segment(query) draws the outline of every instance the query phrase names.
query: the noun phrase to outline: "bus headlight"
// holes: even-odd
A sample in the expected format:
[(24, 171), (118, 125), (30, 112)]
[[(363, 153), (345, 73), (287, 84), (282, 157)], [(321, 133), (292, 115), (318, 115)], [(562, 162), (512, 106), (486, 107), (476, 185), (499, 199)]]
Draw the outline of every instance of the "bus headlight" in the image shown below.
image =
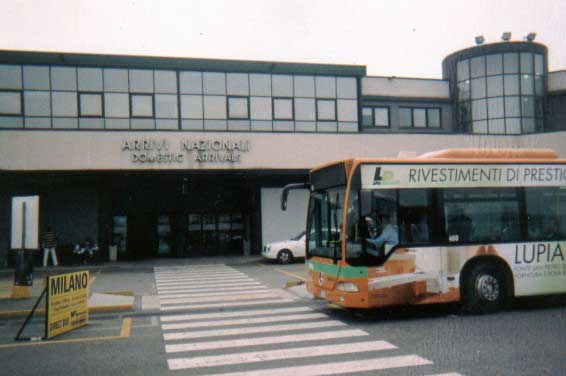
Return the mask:
[(338, 290), (346, 292), (358, 292), (360, 291), (358, 287), (355, 283), (351, 282), (340, 282), (337, 287)]

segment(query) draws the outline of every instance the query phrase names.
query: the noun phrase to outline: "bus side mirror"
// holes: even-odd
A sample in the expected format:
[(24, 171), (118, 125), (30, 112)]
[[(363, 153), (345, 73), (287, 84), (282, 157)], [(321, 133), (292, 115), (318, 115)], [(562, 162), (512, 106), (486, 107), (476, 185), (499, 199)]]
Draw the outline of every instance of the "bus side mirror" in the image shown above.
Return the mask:
[(284, 187), (282, 192), (281, 199), (281, 209), (282, 211), (286, 211), (287, 205), (287, 200), (288, 194), (290, 190), (301, 189), (309, 189), (311, 185), (304, 183), (296, 183), (292, 184), (289, 184)]

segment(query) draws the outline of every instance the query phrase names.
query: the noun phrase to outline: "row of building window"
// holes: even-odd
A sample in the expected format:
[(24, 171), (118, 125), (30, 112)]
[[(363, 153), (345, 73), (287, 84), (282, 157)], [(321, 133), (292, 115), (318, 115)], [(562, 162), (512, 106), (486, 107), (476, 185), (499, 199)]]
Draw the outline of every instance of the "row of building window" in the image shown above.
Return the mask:
[[(417, 107), (399, 107), (399, 126), (405, 128), (441, 128), (441, 109), (433, 107), (426, 107), (421, 108)], [(384, 127), (382, 128), (390, 127), (390, 113), (388, 107), (362, 107), (362, 125), (365, 127)]]
[(506, 74), (517, 74), (544, 75), (544, 59), (542, 54), (527, 53), (516, 53), (494, 54), (476, 57), (469, 59), (459, 61), (457, 65), (457, 81), (462, 81), (479, 77)]
[(458, 98), (460, 101), (464, 100), (513, 95), (544, 95), (544, 76), (536, 76), (524, 74), (522, 75), (507, 75), (493, 76), (485, 78), (476, 78), (471, 80), (467, 80), (458, 83)]
[[(11, 91), (0, 91), (0, 116), (31, 116), (86, 117), (178, 118), (178, 95), (132, 93), (128, 94), (83, 92), (76, 93), (62, 92), (54, 92), (24, 91), (9, 90)], [(337, 121), (338, 103), (341, 107), (341, 121), (356, 121), (356, 101), (338, 102), (332, 99), (269, 98), (253, 97), (250, 105), (250, 98), (245, 96), (204, 96), (204, 101), (202, 96), (180, 96), (181, 118), (197, 118), (246, 120), (250, 119), (267, 120), (282, 120)]]
[(144, 69), (88, 68), (45, 66), (0, 65), (0, 89), (29, 90), (43, 90), (85, 92), (115, 92), (177, 94), (200, 94), (211, 95), (256, 96), (357, 99), (357, 86), (355, 77), (347, 77), (273, 74), (184, 71), (167, 71)]

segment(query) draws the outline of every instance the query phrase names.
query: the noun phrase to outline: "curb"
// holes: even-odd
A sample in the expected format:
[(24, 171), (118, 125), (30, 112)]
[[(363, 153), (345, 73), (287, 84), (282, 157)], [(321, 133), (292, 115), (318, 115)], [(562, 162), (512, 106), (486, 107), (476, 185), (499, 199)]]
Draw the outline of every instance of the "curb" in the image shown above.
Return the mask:
[[(94, 313), (99, 313), (120, 312), (129, 311), (133, 309), (133, 305), (115, 305), (111, 306), (97, 306), (89, 307), (89, 314)], [(28, 314), (32, 311), (28, 309), (28, 310), (1, 311), (0, 312), (0, 319), (20, 317), (30, 315)], [(45, 315), (45, 309), (36, 309), (35, 314), (41, 315)]]

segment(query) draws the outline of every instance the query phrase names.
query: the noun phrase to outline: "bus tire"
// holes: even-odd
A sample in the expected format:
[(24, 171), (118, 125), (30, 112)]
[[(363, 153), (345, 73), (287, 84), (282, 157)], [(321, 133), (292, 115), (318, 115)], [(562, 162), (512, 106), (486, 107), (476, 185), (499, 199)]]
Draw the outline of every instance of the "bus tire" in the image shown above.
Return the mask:
[(467, 275), (464, 294), (464, 306), (465, 310), (471, 313), (482, 314), (492, 313), (502, 308), (507, 298), (506, 294), (505, 277), (503, 273), (494, 265), (481, 263), (472, 267)]
[(290, 250), (284, 249), (280, 251), (277, 256), (277, 261), (281, 264), (288, 264), (293, 262), (293, 255)]

